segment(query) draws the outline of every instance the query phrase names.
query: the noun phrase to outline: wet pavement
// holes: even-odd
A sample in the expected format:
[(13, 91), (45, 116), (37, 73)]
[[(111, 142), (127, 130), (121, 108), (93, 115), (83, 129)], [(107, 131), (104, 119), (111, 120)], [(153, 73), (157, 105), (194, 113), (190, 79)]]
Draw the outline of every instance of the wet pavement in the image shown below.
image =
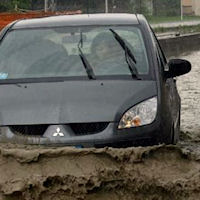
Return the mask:
[(200, 141), (200, 51), (198, 51), (185, 56), (180, 56), (180, 58), (186, 59), (190, 61), (192, 64), (192, 71), (188, 74), (185, 75), (178, 78), (177, 79), (177, 84), (178, 88), (182, 101), (182, 108), (181, 112), (182, 116), (181, 121), (181, 129), (183, 132), (187, 132), (187, 136), (191, 139), (196, 141)]

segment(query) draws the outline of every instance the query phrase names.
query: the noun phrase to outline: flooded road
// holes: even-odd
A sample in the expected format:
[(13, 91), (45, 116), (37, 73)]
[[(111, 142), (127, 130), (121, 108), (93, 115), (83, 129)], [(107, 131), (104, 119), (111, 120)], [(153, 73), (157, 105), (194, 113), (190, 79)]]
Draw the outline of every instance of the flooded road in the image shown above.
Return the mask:
[(185, 56), (180, 56), (180, 58), (186, 59), (190, 61), (192, 64), (192, 71), (188, 74), (185, 75), (178, 78), (177, 79), (177, 84), (178, 88), (181, 98), (182, 102), (181, 119), (181, 129), (182, 131), (187, 133), (188, 139), (193, 139), (191, 140), (199, 141), (200, 139), (200, 51), (196, 52), (194, 52), (189, 55)]

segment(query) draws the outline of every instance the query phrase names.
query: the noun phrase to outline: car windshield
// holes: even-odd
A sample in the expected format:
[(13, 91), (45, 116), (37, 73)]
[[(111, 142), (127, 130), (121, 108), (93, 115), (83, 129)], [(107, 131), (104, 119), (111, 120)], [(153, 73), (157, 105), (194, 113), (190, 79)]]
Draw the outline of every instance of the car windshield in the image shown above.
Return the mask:
[(110, 30), (114, 30), (123, 40), (134, 56), (136, 61), (135, 65), (139, 75), (149, 75), (149, 67), (146, 50), (141, 32), (139, 28), (135, 26), (102, 26), (98, 27), (92, 26), (77, 27), (40, 28), (11, 30), (4, 38), (0, 46), (0, 80), (13, 79), (36, 78), (61, 77), (88, 76), (87, 69), (80, 55), (79, 46), (85, 58), (91, 67), (96, 77), (101, 76), (130, 75), (131, 77), (131, 72), (126, 60), (125, 52)]

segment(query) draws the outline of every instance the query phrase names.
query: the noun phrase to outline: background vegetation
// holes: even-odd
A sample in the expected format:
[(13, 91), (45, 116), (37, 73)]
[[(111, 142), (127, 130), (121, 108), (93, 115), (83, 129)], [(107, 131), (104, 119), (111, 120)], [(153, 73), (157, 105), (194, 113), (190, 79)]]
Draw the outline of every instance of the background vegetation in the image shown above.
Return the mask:
[(30, 9), (31, 7), (31, 3), (33, 3), (33, 1), (29, 0), (0, 0), (0, 12), (10, 11), (14, 11), (12, 10), (16, 9), (16, 5), (21, 8), (26, 9)]
[[(122, 12), (137, 13), (141, 13), (147, 16), (151, 15), (158, 16), (175, 16), (180, 15), (180, 0), (108, 0), (109, 4), (109, 12)], [(55, 10), (81, 10), (84, 12), (88, 12), (93, 13), (104, 12), (105, 7), (104, 3), (106, 2), (103, 0), (49, 0), (49, 4), (54, 1), (55, 5), (56, 5)], [(16, 9), (16, 6), (21, 9), (40, 10), (44, 8), (44, 0), (0, 0), (0, 12), (8, 11), (12, 11)]]

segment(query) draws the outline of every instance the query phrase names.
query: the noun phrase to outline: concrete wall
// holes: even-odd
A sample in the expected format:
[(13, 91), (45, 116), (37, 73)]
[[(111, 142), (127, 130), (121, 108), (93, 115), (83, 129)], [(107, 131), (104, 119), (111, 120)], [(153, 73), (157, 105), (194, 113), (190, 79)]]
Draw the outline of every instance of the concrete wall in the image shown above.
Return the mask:
[(159, 39), (159, 41), (164, 52), (167, 57), (168, 58), (172, 57), (176, 57), (182, 54), (186, 54), (191, 52), (194, 51), (199, 51), (200, 49), (200, 33), (196, 33), (198, 34), (190, 34), (182, 36), (165, 38), (161, 39)]
[(183, 9), (183, 13), (186, 15), (191, 15), (195, 14), (193, 15), (199, 15), (200, 17), (200, 0), (182, 0)]
[(192, 5), (193, 6), (193, 10), (195, 14), (196, 15), (200, 16), (200, 0), (193, 0)]
[(183, 12), (184, 15), (193, 15), (194, 14), (193, 5), (193, 0), (182, 0)]
[(192, 6), (192, 4), (193, 0), (182, 0), (182, 5), (185, 6)]

